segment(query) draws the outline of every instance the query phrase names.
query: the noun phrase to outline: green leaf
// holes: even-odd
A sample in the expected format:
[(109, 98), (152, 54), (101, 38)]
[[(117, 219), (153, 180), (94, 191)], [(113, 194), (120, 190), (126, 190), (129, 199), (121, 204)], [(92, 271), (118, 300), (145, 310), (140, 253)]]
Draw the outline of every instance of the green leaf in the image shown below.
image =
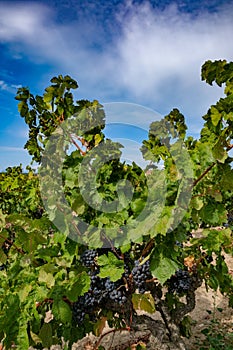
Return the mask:
[(233, 169), (228, 165), (224, 164), (224, 168), (222, 169), (221, 170), (221, 177), (220, 188), (224, 188), (226, 190), (232, 190), (233, 186)]
[(24, 117), (26, 116), (28, 112), (28, 108), (27, 104), (23, 101), (21, 101), (18, 105), (18, 110), (21, 116)]
[(228, 154), (226, 150), (224, 149), (223, 145), (219, 142), (217, 142), (213, 148), (213, 150), (212, 150), (214, 158), (220, 162), (220, 163), (224, 163), (228, 156)]
[(219, 225), (223, 223), (226, 219), (226, 211), (225, 206), (221, 203), (216, 202), (212, 203), (211, 202), (206, 205), (200, 210), (200, 216), (204, 222), (208, 222), (210, 224), (215, 225)]
[(104, 254), (99, 257), (98, 258), (98, 264), (100, 267), (100, 271), (99, 275), (102, 279), (103, 278), (109, 277), (111, 281), (115, 282), (116, 281), (121, 278), (123, 273), (124, 273), (124, 264), (123, 260), (119, 260), (113, 253), (109, 252), (108, 256)]
[(17, 344), (23, 349), (28, 349), (29, 347), (29, 342), (27, 330), (27, 320), (24, 320), (23, 318), (19, 324), (19, 331), (17, 337), (16, 344)]
[(23, 304), (24, 300), (25, 302), (29, 294), (32, 289), (32, 285), (28, 285), (24, 286), (19, 292), (19, 296), (21, 304), (22, 302)]
[(160, 216), (158, 220), (157, 221), (155, 228), (155, 232), (159, 232), (160, 234), (165, 235), (170, 227), (173, 221), (173, 207), (166, 206)]
[(7, 258), (8, 258), (6, 254), (4, 252), (0, 251), (0, 263), (3, 264), (7, 262)]
[(232, 241), (231, 234), (231, 229), (227, 228), (228, 229), (222, 229), (221, 231), (214, 229), (203, 229), (202, 234), (203, 238), (201, 243), (203, 247), (203, 249), (206, 249), (210, 251), (213, 251), (218, 254), (221, 249), (222, 246), (227, 246), (231, 245)]
[(212, 106), (210, 110), (211, 116), (211, 120), (213, 125), (216, 126), (217, 126), (219, 122), (222, 118), (222, 114), (220, 113), (216, 107)]
[(143, 209), (145, 205), (145, 199), (143, 198), (139, 198), (131, 202), (131, 208), (132, 210), (135, 214), (136, 215), (140, 214)]
[(209, 277), (208, 281), (207, 282), (210, 287), (216, 291), (218, 289), (219, 283), (218, 279), (216, 278), (214, 274), (211, 274)]
[(53, 336), (52, 327), (50, 324), (51, 323), (44, 323), (41, 328), (39, 333), (39, 337), (42, 341), (43, 348), (44, 347), (49, 347), (53, 345), (53, 344), (52, 334)]
[(82, 197), (81, 195), (76, 196), (78, 197), (74, 196), (74, 197), (71, 206), (73, 211), (75, 211), (78, 215), (82, 215), (85, 211), (86, 207), (85, 202)]
[(53, 94), (49, 93), (45, 94), (44, 93), (44, 98), (43, 99), (46, 104), (46, 106), (49, 108), (47, 109), (51, 109), (51, 107), (50, 103), (53, 99)]
[(7, 215), (6, 214), (4, 215), (2, 211), (2, 209), (0, 209), (0, 229), (4, 227), (5, 227), (5, 219)]
[(58, 84), (61, 82), (60, 76), (58, 77), (53, 77), (50, 81), (51, 83)]
[(158, 279), (162, 285), (163, 284), (176, 272), (179, 267), (179, 265), (174, 261), (173, 260), (166, 257), (160, 255), (159, 257), (154, 257), (154, 255), (152, 256), (151, 265), (151, 271), (154, 277), (158, 278)]
[(88, 291), (90, 287), (90, 279), (89, 275), (85, 272), (81, 272), (83, 273), (77, 275), (71, 272), (70, 271), (69, 278), (69, 287), (67, 288), (66, 295), (70, 301), (74, 302), (77, 301), (78, 297), (82, 295)]
[(62, 300), (54, 300), (52, 308), (52, 314), (54, 315), (55, 319), (60, 321), (63, 323), (70, 323), (72, 318), (72, 314), (70, 306), (64, 301)]

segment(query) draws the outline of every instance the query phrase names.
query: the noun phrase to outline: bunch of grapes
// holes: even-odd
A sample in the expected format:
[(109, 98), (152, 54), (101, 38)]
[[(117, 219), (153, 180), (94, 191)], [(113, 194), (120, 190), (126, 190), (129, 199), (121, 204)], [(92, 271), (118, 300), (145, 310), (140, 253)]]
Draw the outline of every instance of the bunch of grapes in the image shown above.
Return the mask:
[(132, 261), (131, 260), (130, 255), (129, 253), (125, 253), (124, 256), (124, 272), (123, 277), (127, 279), (127, 281), (131, 273), (131, 265)]
[(89, 291), (84, 294), (84, 295), (79, 297), (77, 301), (73, 305), (73, 316), (74, 322), (80, 325), (83, 321), (86, 314), (88, 314), (90, 319), (93, 321), (95, 320), (95, 315), (99, 309), (105, 307), (107, 303), (111, 302), (120, 306), (127, 302), (126, 290), (122, 284), (122, 281), (120, 280), (113, 282), (108, 278), (103, 278), (103, 279), (96, 275), (95, 271), (91, 276), (91, 283)]
[(86, 314), (92, 315), (93, 317), (94, 313), (96, 301), (95, 298), (89, 290), (88, 292), (78, 298), (78, 302), (77, 300), (74, 304), (73, 302), (73, 318), (74, 320), (78, 325), (82, 323)]
[(175, 292), (179, 295), (187, 293), (192, 287), (192, 279), (188, 271), (179, 269), (179, 270), (176, 271), (175, 275), (174, 275), (169, 279), (168, 284), (168, 290), (170, 293), (174, 293)]
[(119, 305), (122, 306), (127, 300), (125, 288), (122, 288), (121, 281), (115, 282), (110, 281), (110, 280), (108, 277), (105, 282), (106, 293), (106, 297), (107, 299), (110, 298), (110, 300)]
[[(79, 297), (75, 303), (73, 303), (73, 319), (75, 323), (79, 325), (83, 323), (85, 315), (89, 315), (89, 319), (93, 321), (100, 310), (106, 308), (114, 306), (115, 309), (119, 310), (122, 306), (126, 305), (130, 295), (137, 289), (142, 295), (147, 289), (146, 281), (152, 278), (150, 271), (150, 265), (148, 261), (140, 265), (139, 261), (133, 262), (129, 253), (124, 253), (123, 260), (124, 258), (124, 272), (121, 278), (114, 282), (109, 279), (111, 278), (100, 278), (98, 275), (99, 271), (97, 256), (101, 255), (99, 250), (86, 250), (81, 256), (81, 262), (84, 266), (89, 268), (89, 274), (91, 277), (90, 289), (84, 295)], [(114, 250), (113, 252), (120, 260), (122, 257), (121, 252)]]
[(86, 267), (91, 267), (95, 266), (95, 260), (97, 256), (97, 251), (95, 250), (87, 250), (81, 255), (81, 259), (80, 259), (82, 264)]
[(137, 261), (136, 259), (134, 268), (132, 270), (132, 274), (133, 280), (137, 289), (138, 289), (139, 293), (144, 294), (147, 289), (146, 284), (146, 280), (151, 279), (152, 277), (150, 270), (150, 264), (148, 259), (144, 264), (140, 265), (138, 259)]

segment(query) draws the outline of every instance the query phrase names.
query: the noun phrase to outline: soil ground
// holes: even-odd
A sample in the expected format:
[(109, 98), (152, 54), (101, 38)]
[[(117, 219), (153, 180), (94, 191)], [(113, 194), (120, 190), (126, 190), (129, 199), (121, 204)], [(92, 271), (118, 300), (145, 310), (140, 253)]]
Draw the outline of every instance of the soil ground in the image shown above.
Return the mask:
[[(228, 298), (224, 296), (219, 292), (215, 292), (209, 289), (208, 293), (204, 285), (203, 285), (197, 290), (196, 297), (196, 308), (189, 315), (193, 318), (192, 332), (192, 336), (185, 341), (187, 346), (188, 350), (195, 350), (199, 349), (202, 344), (205, 337), (201, 332), (205, 328), (211, 329), (211, 325), (213, 324), (213, 320), (219, 321), (219, 325), (217, 322), (217, 327), (216, 332), (220, 332), (221, 330), (226, 333), (228, 332), (232, 335), (231, 339), (232, 339), (231, 349), (233, 349), (233, 309), (228, 307)], [(227, 255), (225, 260), (229, 268), (229, 272), (233, 274), (233, 257)], [(219, 309), (223, 311), (219, 311)]]

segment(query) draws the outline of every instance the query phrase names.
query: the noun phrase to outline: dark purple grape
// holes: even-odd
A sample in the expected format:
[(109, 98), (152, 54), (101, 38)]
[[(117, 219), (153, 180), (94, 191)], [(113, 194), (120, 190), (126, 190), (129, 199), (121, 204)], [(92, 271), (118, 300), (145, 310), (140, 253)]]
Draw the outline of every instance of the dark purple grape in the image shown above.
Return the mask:
[(184, 294), (191, 290), (192, 286), (192, 279), (188, 271), (179, 269), (179, 270), (176, 271), (175, 275), (174, 275), (169, 279), (168, 284), (168, 290), (170, 293), (174, 293), (175, 292), (180, 295), (180, 294)]
[(89, 319), (94, 322), (96, 319), (96, 313), (102, 308), (106, 307), (107, 303), (111, 302), (120, 306), (122, 306), (127, 300), (125, 288), (122, 288), (123, 281), (121, 280), (113, 282), (108, 278), (101, 278), (94, 273), (91, 276), (91, 283), (89, 291), (82, 296), (79, 297), (77, 301), (73, 305), (73, 318), (74, 322), (80, 325), (84, 320), (85, 315), (89, 315)]
[(150, 270), (150, 263), (148, 259), (144, 264), (140, 265), (139, 261), (136, 260), (135, 262), (135, 266), (132, 271), (133, 280), (136, 288), (138, 289), (139, 293), (140, 293), (144, 294), (147, 289), (146, 284), (146, 280), (151, 279), (152, 277)]
[(82, 264), (87, 267), (91, 267), (95, 266), (95, 260), (97, 256), (97, 252), (94, 250), (87, 250), (82, 254), (80, 259)]

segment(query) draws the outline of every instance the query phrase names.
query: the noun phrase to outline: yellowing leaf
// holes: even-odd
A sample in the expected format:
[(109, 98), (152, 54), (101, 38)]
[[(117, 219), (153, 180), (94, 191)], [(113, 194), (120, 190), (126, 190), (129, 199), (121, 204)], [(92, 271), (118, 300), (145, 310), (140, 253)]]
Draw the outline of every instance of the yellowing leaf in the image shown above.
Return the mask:
[(204, 204), (202, 199), (198, 197), (193, 197), (195, 198), (192, 198), (190, 203), (191, 207), (192, 207), (197, 210), (200, 210), (203, 206)]
[(42, 268), (39, 273), (39, 276), (38, 281), (44, 283), (42, 282), (46, 283), (46, 284), (48, 288), (52, 288), (55, 284), (55, 280), (53, 275), (51, 274), (53, 273), (46, 273)]
[(135, 310), (142, 310), (151, 314), (155, 312), (155, 306), (153, 296), (152, 298), (151, 294), (133, 294), (132, 296), (132, 300), (133, 306)]
[(98, 338), (101, 335), (104, 328), (106, 324), (107, 318), (108, 317), (101, 317), (94, 325), (94, 333)]
[(32, 285), (28, 284), (29, 285), (25, 285), (24, 288), (19, 291), (19, 297), (21, 302), (23, 303), (27, 298), (29, 293), (32, 289)]
[(97, 146), (102, 140), (102, 136), (100, 134), (96, 134), (94, 138), (95, 138), (95, 146)]
[(194, 256), (189, 256), (185, 258), (184, 261), (184, 265), (188, 267), (189, 269), (193, 269), (192, 268), (195, 264), (195, 260)]
[(32, 339), (35, 344), (40, 344), (42, 341), (40, 337), (31, 331), (30, 330), (30, 335)]

